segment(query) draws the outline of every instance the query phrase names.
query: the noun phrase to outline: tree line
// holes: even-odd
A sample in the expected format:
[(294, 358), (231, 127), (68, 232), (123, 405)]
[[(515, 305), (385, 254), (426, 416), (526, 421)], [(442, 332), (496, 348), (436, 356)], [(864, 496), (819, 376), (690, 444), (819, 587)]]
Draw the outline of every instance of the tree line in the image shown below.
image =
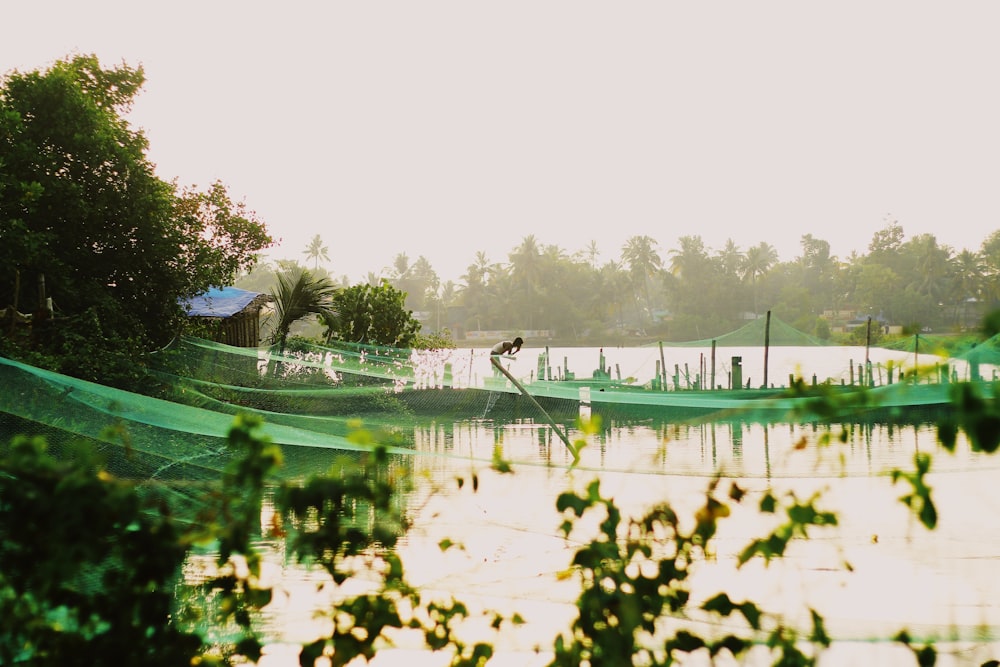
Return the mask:
[[(665, 249), (650, 235), (633, 236), (624, 243), (618, 259), (599, 264), (596, 241), (574, 255), (557, 246), (540, 244), (533, 235), (525, 236), (503, 261), (493, 261), (479, 250), (459, 281), (442, 281), (423, 255), (414, 261), (400, 252), (383, 275), (369, 273), (369, 284), (387, 283), (406, 294), (406, 307), (420, 314), (425, 328), (435, 331), (447, 329), (460, 339), (470, 330), (550, 330), (560, 341), (601, 342), (638, 336), (667, 341), (701, 340), (731, 331), (750, 319), (772, 310), (798, 329), (828, 339), (837, 314), (850, 313), (911, 333), (926, 330), (954, 332), (972, 328), (1000, 302), (1000, 229), (989, 234), (977, 249), (956, 250), (940, 243), (932, 233), (907, 238), (899, 221), (887, 219), (883, 228), (874, 233), (866, 251), (841, 258), (832, 255), (829, 242), (807, 233), (800, 238), (801, 254), (789, 261), (780, 261), (776, 249), (765, 241), (744, 250), (730, 240), (720, 249), (710, 249), (699, 235), (680, 236), (677, 247)], [(318, 262), (330, 260), (328, 249), (317, 234), (303, 252), (316, 271), (326, 271)], [(267, 263), (258, 269), (257, 281), (269, 270)], [(282, 260), (277, 264), (287, 269), (295, 260)], [(252, 286), (254, 279), (245, 275), (244, 283)]]

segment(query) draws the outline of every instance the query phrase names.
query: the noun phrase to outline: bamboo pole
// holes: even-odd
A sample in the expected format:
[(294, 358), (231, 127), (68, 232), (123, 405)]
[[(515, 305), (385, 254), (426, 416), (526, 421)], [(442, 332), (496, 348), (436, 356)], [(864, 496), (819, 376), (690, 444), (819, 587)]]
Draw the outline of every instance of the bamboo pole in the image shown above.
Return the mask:
[(499, 370), (520, 392), (524, 396), (530, 400), (541, 413), (570, 451), (574, 458), (574, 461), (578, 460), (578, 455), (573, 447), (567, 437), (544, 409), (537, 401), (523, 386), (519, 381), (500, 364), (498, 357), (492, 355), (490, 358), (492, 365)]
[(871, 341), (871, 326), (872, 320), (871, 316), (868, 316), (867, 321), (866, 339), (865, 358), (866, 366), (870, 361), (870, 356), (869, 356)]
[(766, 322), (764, 346), (764, 368), (763, 385), (766, 389), (768, 386), (768, 365), (769, 345), (769, 341), (771, 317), (771, 311), (768, 309), (766, 316)]
[(716, 389), (716, 341), (717, 340), (713, 339), (711, 349), (711, 382), (710, 389)]
[(666, 390), (667, 384), (667, 378), (666, 373), (667, 373), (664, 354), (663, 345), (662, 341), (659, 341), (659, 346), (660, 362), (662, 371), (661, 380), (661, 390)]

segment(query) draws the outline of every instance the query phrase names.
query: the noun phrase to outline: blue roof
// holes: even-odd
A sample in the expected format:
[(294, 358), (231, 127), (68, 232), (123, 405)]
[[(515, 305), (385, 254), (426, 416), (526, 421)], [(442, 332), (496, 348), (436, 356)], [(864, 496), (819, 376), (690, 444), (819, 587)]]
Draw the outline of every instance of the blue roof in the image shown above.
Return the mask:
[(256, 299), (262, 295), (257, 292), (249, 291), (233, 287), (225, 287), (221, 288), (212, 288), (204, 294), (192, 298), (185, 305), (188, 316), (199, 317), (230, 317), (239, 313)]

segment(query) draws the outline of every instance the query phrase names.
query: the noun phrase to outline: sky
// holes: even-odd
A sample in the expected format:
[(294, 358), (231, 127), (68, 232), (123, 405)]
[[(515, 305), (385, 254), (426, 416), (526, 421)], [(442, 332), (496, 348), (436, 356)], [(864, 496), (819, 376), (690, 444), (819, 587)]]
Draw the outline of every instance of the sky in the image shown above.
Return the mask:
[(256, 213), (279, 243), (267, 255), (306, 262), (305, 247), (318, 234), (328, 248), (330, 272), (358, 283), (370, 273), (388, 274), (398, 253), (426, 258), (442, 280), (459, 281), (479, 252), (500, 263), (528, 236), (572, 255), (596, 244), (601, 262), (620, 260), (622, 247), (631, 236), (650, 236), (666, 263), (683, 236), (700, 236), (711, 253), (731, 240), (743, 250), (767, 241), (785, 262), (799, 256), (803, 234), (827, 241), (836, 257), (865, 252), (873, 234), (895, 221), (908, 239), (927, 232), (955, 250), (975, 249), (1000, 226), (1000, 42), (1000, 2), (848, 1), (831, 2), (718, 0), (713, 2), (546, 0), (496, 2), (393, 0), (359, 2), (186, 0), (152, 3), (118, 0), (5, 2), (0, 72), (36, 70), (75, 54), (96, 54), (104, 65), (143, 66), (147, 81), (128, 119), (150, 139), (149, 157), (161, 178), (203, 188), (219, 179)]

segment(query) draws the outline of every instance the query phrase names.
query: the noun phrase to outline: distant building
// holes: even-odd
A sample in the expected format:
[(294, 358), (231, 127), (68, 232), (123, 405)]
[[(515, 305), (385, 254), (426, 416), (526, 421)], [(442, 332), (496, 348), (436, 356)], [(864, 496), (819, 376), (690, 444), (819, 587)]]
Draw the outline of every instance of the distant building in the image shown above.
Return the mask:
[[(821, 317), (829, 323), (831, 332), (836, 333), (846, 333), (860, 327), (866, 327), (868, 322), (868, 316), (856, 309), (845, 308), (838, 310), (827, 309), (823, 311)], [(871, 317), (873, 326), (879, 329), (885, 334), (894, 335), (902, 333), (902, 327), (898, 325), (891, 325), (882, 315)]]

